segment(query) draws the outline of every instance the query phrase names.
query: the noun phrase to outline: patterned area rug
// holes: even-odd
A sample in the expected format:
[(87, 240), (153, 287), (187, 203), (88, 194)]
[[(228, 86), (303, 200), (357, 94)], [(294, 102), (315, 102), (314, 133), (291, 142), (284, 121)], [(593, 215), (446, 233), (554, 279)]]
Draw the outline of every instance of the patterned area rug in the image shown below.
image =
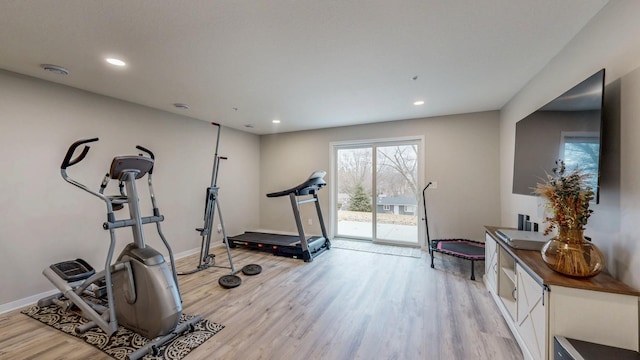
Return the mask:
[(336, 248), (343, 249), (366, 252), (376, 253), (390, 255), (411, 257), (418, 258), (422, 258), (422, 253), (421, 249), (417, 248), (397, 246), (374, 244), (368, 241), (363, 241), (339, 239), (335, 239), (331, 241), (331, 246)]
[[(55, 305), (43, 307), (35, 305), (21, 312), (43, 323), (73, 336), (80, 338), (116, 359), (126, 359), (127, 355), (144, 346), (149, 340), (121, 326), (110, 338), (98, 327), (81, 334), (76, 334), (75, 327), (88, 321), (75, 312), (67, 312)], [(142, 359), (149, 360), (178, 360), (183, 358), (193, 350), (219, 332), (224, 326), (205, 319), (197, 323), (193, 332), (189, 332), (177, 337), (171, 341), (160, 347), (157, 355), (147, 355)], [(181, 323), (191, 317), (182, 314)]]

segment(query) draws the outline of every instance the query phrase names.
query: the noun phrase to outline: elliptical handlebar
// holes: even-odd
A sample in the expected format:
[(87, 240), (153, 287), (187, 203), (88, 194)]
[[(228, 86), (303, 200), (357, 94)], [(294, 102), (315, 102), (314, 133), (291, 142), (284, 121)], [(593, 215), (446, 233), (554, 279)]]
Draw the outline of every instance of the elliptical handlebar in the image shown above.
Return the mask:
[(148, 179), (147, 181), (154, 214), (156, 216), (160, 216), (160, 213), (157, 204), (153, 188), (152, 177), (153, 169), (155, 165), (155, 157), (154, 153), (150, 150), (138, 144), (135, 148), (144, 152), (153, 160), (154, 160), (154, 164), (148, 172)]
[(61, 174), (64, 180), (69, 183), (101, 199), (106, 202), (109, 212), (113, 212), (112, 206), (107, 197), (103, 193), (104, 189), (108, 181), (108, 176), (105, 180), (103, 179), (99, 192), (94, 191), (90, 189), (85, 185), (77, 181), (70, 178), (67, 173), (67, 168), (76, 164), (84, 160), (90, 149), (90, 146), (85, 145), (80, 154), (72, 160), (71, 158), (78, 147), (84, 144), (98, 141), (100, 138), (94, 138), (79, 140), (71, 144), (67, 152), (61, 165)]
[[(155, 160), (155, 156), (154, 156), (153, 152), (143, 146), (137, 145), (136, 148), (137, 149), (147, 153), (152, 160)], [(152, 166), (148, 173), (151, 174), (153, 173), (153, 166)]]
[(77, 148), (81, 145), (89, 143), (98, 141), (100, 139), (98, 137), (89, 139), (79, 140), (73, 143), (69, 148), (61, 165), (61, 170), (65, 170), (66, 168), (74, 165), (82, 161), (86, 156), (90, 150), (90, 146), (84, 146), (83, 150), (82, 150), (81, 154), (72, 160), (71, 158)]

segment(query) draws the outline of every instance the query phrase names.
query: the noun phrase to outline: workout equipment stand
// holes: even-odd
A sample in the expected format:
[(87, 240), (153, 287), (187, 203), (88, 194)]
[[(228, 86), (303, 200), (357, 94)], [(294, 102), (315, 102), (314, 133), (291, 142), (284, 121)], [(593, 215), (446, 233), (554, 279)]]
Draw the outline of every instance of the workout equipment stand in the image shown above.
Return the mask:
[[(226, 288), (236, 287), (241, 284), (241, 279), (235, 275), (240, 271), (235, 269), (227, 237), (218, 197), (219, 189), (217, 182), (220, 160), (226, 160), (226, 157), (218, 156), (221, 128), (220, 124), (213, 122), (211, 124), (217, 127), (216, 145), (214, 155), (214, 160), (211, 179), (211, 185), (207, 189), (204, 217), (204, 223), (202, 228), (196, 228), (202, 238), (200, 253), (199, 262), (196, 268), (190, 271), (180, 273), (177, 275), (189, 275), (212, 267), (227, 268), (231, 270), (230, 274), (221, 277), (219, 281), (220, 285)], [(217, 211), (220, 226), (230, 266), (230, 267), (215, 265), (215, 254), (209, 254), (210, 247), (216, 211)]]
[(426, 201), (426, 191), (433, 182), (429, 182), (425, 187), (422, 192), (424, 212), (424, 218), (426, 229), (426, 234), (429, 252), (431, 259), (431, 268), (435, 268), (434, 261), (434, 252), (436, 252), (451, 256), (471, 261), (471, 274), (470, 279), (475, 281), (475, 261), (485, 261), (485, 247), (484, 243), (472, 240), (455, 238), (457, 239), (430, 239), (429, 230)]

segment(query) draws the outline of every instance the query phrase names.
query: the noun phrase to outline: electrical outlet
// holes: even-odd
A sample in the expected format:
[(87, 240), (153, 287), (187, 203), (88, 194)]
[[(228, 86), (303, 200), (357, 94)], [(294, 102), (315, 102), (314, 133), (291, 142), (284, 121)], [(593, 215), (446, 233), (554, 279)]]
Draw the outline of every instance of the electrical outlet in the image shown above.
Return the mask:
[(313, 225), (313, 221), (310, 217), (308, 220), (308, 225)]
[(220, 233), (222, 232), (222, 226), (219, 224), (217, 227), (217, 232)]
[(436, 181), (431, 181), (431, 185), (428, 187), (432, 189), (437, 189), (438, 187), (438, 182)]

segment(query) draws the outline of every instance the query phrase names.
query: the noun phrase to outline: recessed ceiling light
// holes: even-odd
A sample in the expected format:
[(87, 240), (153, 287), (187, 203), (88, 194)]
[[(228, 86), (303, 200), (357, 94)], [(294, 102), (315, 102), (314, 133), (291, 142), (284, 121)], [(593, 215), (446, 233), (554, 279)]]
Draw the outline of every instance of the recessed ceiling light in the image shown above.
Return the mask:
[(105, 60), (109, 63), (116, 66), (125, 66), (126, 64), (124, 61), (116, 58), (106, 58)]
[(70, 73), (69, 70), (63, 67), (57, 65), (49, 64), (41, 64), (40, 66), (46, 71), (51, 72), (55, 74), (62, 75), (67, 75)]
[(413, 103), (415, 106), (419, 106), (424, 104), (425, 102), (421, 100), (420, 101), (416, 101)]
[(185, 110), (190, 108), (191, 107), (187, 104), (183, 103), (175, 103), (172, 105), (176, 108)]
[(281, 121), (276, 119), (271, 121), (273, 122), (271, 123), (275, 124), (279, 124)]

